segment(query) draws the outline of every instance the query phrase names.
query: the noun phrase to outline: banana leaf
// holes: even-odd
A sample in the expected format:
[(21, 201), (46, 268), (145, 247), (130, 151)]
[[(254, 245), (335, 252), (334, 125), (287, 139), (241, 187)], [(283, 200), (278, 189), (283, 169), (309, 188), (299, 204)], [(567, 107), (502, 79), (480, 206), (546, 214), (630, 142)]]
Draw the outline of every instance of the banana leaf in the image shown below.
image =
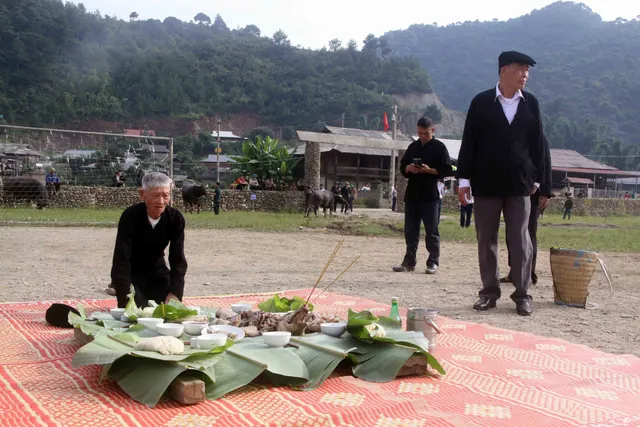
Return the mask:
[(296, 353), (304, 362), (309, 372), (310, 380), (305, 384), (299, 388), (303, 390), (312, 390), (318, 387), (326, 380), (342, 361), (348, 357), (350, 352), (358, 350), (352, 344), (354, 343), (343, 339), (321, 334), (317, 334), (304, 337), (292, 337), (291, 341), (299, 346), (299, 348)]
[(128, 297), (128, 301), (125, 307), (124, 315), (131, 321), (136, 321), (139, 316), (141, 310), (139, 310), (135, 302), (135, 290), (133, 285), (130, 285), (130, 293), (126, 296)]
[(189, 316), (197, 315), (198, 311), (187, 308), (184, 304), (179, 301), (175, 300), (171, 300), (166, 304), (161, 304), (156, 307), (153, 313), (153, 318), (162, 318), (167, 321), (173, 321), (183, 319)]
[[(305, 304), (305, 300), (299, 296), (295, 296), (290, 299), (285, 297), (281, 297), (277, 294), (273, 297), (258, 304), (259, 309), (265, 312), (273, 312), (278, 313), (283, 312), (294, 311), (300, 308)], [(308, 302), (307, 306), (309, 309), (309, 311), (313, 311), (314, 305)]]
[(72, 312), (69, 312), (68, 317), (68, 322), (75, 328), (80, 328), (83, 333), (87, 335), (93, 335), (103, 330), (105, 328), (97, 323), (99, 322), (87, 320), (84, 311), (77, 310), (82, 314), (80, 315), (76, 314)]
[(366, 327), (376, 324), (382, 326), (384, 330), (389, 329), (401, 329), (402, 325), (401, 323), (390, 318), (382, 316), (377, 316), (367, 309), (360, 312), (355, 312), (349, 309), (348, 313), (347, 330), (349, 333), (357, 338), (367, 342), (371, 342), (376, 338), (377, 329), (370, 329)]

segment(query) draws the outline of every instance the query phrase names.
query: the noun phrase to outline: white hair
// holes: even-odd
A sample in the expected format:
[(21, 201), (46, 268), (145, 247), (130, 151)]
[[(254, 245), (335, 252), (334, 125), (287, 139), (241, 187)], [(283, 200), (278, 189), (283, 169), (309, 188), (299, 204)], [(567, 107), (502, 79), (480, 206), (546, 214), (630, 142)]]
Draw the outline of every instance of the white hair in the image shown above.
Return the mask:
[(158, 172), (150, 172), (145, 174), (142, 180), (142, 186), (143, 190), (147, 191), (156, 188), (163, 188), (167, 187), (171, 188), (172, 184), (172, 179), (168, 176), (162, 173)]

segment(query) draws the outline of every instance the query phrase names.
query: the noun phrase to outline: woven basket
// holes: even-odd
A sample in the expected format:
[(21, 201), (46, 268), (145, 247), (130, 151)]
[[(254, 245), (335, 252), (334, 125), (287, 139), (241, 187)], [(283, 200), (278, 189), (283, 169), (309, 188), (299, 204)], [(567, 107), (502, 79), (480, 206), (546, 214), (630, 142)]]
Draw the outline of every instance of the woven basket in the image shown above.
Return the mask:
[(551, 269), (554, 286), (554, 300), (556, 304), (584, 308), (598, 308), (597, 304), (592, 304), (587, 302), (591, 280), (597, 264), (600, 264), (609, 283), (611, 292), (613, 292), (610, 277), (604, 264), (596, 252), (576, 250), (558, 249), (551, 248), (550, 257)]

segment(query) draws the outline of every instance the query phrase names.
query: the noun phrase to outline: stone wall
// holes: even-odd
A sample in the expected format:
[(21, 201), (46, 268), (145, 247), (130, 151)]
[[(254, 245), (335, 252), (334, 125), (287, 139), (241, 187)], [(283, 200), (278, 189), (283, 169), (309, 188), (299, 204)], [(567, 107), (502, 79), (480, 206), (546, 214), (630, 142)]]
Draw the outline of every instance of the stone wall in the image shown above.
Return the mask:
[[(121, 188), (101, 187), (63, 186), (60, 192), (48, 202), (50, 208), (60, 207), (67, 208), (96, 208), (101, 209), (112, 208), (123, 209), (140, 201), (138, 189), (131, 187)], [(221, 207), (223, 211), (245, 210), (268, 211), (289, 211), (302, 212), (304, 208), (304, 192), (280, 191), (253, 191), (222, 190)], [(180, 189), (175, 189), (173, 194), (174, 200), (173, 205), (180, 209), (184, 208)], [(203, 209), (213, 210), (213, 195), (212, 190), (203, 203)], [(256, 194), (256, 201), (251, 200), (251, 193)]]
[[(573, 215), (582, 216), (600, 216), (598, 217), (621, 215), (640, 215), (640, 199), (582, 199), (574, 198), (574, 206), (572, 212)], [(443, 211), (448, 212), (459, 211), (459, 204), (457, 195), (446, 195), (443, 201)], [(565, 199), (561, 197), (553, 197), (545, 213), (562, 213)]]

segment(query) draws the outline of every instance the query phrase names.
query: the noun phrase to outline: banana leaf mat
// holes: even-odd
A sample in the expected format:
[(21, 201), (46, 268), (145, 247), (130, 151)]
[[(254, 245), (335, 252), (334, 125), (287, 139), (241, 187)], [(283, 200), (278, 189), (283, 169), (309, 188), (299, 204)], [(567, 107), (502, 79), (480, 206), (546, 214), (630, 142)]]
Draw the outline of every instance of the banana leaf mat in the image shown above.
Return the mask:
[[(389, 383), (371, 383), (343, 374), (334, 374), (319, 388), (313, 391), (302, 391), (252, 384), (216, 400), (192, 406), (182, 406), (168, 399), (151, 409), (132, 400), (111, 381), (99, 383), (100, 367), (92, 366), (76, 369), (70, 367), (71, 358), (79, 346), (71, 331), (49, 327), (43, 318), (50, 302), (0, 303), (0, 426), (154, 426), (230, 426), (342, 426), (365, 427), (478, 426), (598, 426), (627, 427), (640, 426), (640, 359), (634, 356), (608, 354), (569, 342), (443, 318), (439, 322), (444, 332), (439, 338), (435, 355), (448, 373), (442, 378), (404, 377)], [(316, 310), (346, 317), (347, 309), (370, 309), (379, 314), (388, 314), (389, 306), (357, 297), (328, 293), (316, 301)], [(258, 303), (273, 294), (253, 294), (187, 298), (187, 304), (221, 307), (238, 302)], [(115, 307), (115, 299), (82, 301), (88, 313)], [(280, 293), (288, 296), (308, 294), (309, 289)], [(62, 301), (75, 307), (79, 301)]]

